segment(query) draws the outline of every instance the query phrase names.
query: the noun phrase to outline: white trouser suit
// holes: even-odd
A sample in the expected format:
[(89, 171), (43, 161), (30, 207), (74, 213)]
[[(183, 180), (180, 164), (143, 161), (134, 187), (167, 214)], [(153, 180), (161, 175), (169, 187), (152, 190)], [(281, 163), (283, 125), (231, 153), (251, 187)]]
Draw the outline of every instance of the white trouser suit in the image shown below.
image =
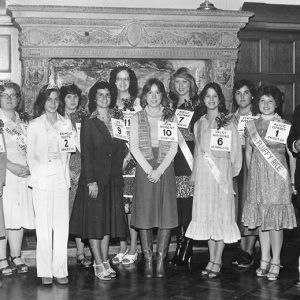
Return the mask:
[(51, 152), (56, 145), (56, 138), (57, 132), (71, 129), (71, 123), (67, 120), (59, 116), (59, 121), (55, 124), (55, 128), (50, 128), (44, 114), (42, 116), (32, 121), (28, 127), (27, 144), (28, 162), (31, 173), (30, 185), (33, 189), (33, 202), (36, 218), (37, 250), (36, 248), (37, 272), (38, 277), (55, 277), (60, 278), (68, 276), (67, 265), (67, 248), (69, 228), (69, 188), (70, 184), (69, 173), (69, 154), (56, 152)]

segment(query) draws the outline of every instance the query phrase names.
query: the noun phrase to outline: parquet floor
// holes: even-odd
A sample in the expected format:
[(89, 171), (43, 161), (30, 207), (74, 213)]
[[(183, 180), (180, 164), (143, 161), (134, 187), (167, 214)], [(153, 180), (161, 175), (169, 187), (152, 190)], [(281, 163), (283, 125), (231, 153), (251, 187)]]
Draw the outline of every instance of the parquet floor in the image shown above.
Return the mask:
[(288, 233), (285, 237), (284, 247), (282, 253), (282, 263), (284, 267), (281, 272), (279, 281), (269, 283), (266, 278), (256, 278), (255, 269), (258, 263), (259, 257), (254, 267), (246, 272), (238, 272), (232, 268), (230, 263), (231, 257), (235, 254), (236, 248), (232, 246), (225, 248), (223, 259), (224, 263), (221, 277), (213, 280), (201, 279), (200, 273), (207, 261), (207, 250), (197, 251), (194, 256), (190, 267), (174, 269), (167, 266), (167, 276), (162, 279), (144, 279), (143, 274), (143, 267), (141, 255), (135, 265), (125, 267), (121, 265), (117, 267), (118, 277), (110, 282), (103, 282), (94, 277), (92, 269), (82, 270), (75, 263), (74, 259), (69, 260), (69, 274), (70, 284), (66, 286), (59, 286), (55, 284), (49, 287), (44, 287), (36, 277), (36, 268), (31, 266), (28, 275), (17, 275), (7, 278), (3, 278), (3, 286), (0, 290), (0, 300), (57, 300), (70, 299), (74, 300), (107, 299), (129, 300), (138, 299), (152, 299), (156, 300), (165, 299), (183, 300), (202, 299), (218, 300), (223, 299), (262, 299), (283, 300), (287, 299), (300, 300), (300, 287), (293, 285), (298, 276), (298, 256), (300, 252), (300, 239), (295, 235)]

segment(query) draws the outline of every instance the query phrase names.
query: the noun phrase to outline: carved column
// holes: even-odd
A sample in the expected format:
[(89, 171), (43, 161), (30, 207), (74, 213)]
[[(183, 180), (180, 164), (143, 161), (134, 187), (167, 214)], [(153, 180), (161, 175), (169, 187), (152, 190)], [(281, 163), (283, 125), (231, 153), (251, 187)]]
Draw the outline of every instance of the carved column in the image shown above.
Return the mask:
[(22, 68), (23, 74), (22, 78), (23, 78), (22, 90), (25, 103), (25, 109), (28, 113), (32, 113), (34, 102), (35, 104), (36, 97), (39, 91), (42, 86), (48, 83), (49, 73), (49, 58), (30, 58), (22, 57)]

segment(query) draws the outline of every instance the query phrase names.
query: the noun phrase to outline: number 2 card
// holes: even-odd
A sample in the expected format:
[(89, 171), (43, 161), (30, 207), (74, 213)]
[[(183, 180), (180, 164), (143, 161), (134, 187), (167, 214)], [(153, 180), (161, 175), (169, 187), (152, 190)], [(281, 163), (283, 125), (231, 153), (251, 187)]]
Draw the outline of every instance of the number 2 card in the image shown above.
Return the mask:
[(75, 144), (74, 132), (73, 131), (69, 131), (67, 132), (59, 132), (60, 139), (59, 140), (59, 147), (61, 152), (74, 152), (76, 151)]

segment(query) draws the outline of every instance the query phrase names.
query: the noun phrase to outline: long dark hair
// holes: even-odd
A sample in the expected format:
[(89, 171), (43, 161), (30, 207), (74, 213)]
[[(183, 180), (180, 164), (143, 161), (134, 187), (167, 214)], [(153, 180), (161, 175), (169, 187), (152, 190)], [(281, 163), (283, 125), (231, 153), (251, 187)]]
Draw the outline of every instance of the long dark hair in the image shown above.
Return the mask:
[(59, 97), (59, 91), (58, 87), (52, 87), (51, 85), (47, 84), (42, 87), (37, 96), (35, 103), (34, 102), (33, 113), (34, 117), (38, 117), (42, 115), (44, 113), (44, 109), (46, 101), (47, 101), (50, 96), (52, 92), (57, 92), (57, 93)]
[(157, 78), (150, 78), (152, 79), (148, 79), (144, 85), (140, 99), (140, 104), (142, 108), (145, 108), (147, 104), (147, 93), (152, 89), (150, 88), (154, 85), (156, 85), (159, 91), (162, 95), (161, 105), (164, 107), (169, 107), (170, 101), (165, 90), (165, 88), (163, 82)]
[(81, 104), (81, 97), (82, 91), (78, 86), (73, 83), (72, 84), (64, 85), (60, 88), (60, 104), (59, 111), (63, 116), (65, 113), (65, 97), (69, 94), (73, 95), (77, 95), (79, 99), (77, 109)]
[[(97, 81), (90, 89), (88, 95), (89, 100), (88, 107), (90, 113), (93, 113), (96, 109), (97, 108), (96, 97), (97, 91), (100, 89), (107, 89), (109, 90), (111, 96), (112, 90), (112, 88), (110, 84), (106, 81)], [(109, 107), (109, 108), (113, 108), (114, 107), (116, 103), (116, 99), (112, 99), (111, 97), (111, 101)]]
[(110, 75), (109, 82), (112, 88), (111, 93), (111, 98), (116, 104), (118, 94), (118, 90), (116, 85), (115, 82), (116, 82), (118, 73), (119, 73), (124, 70), (129, 74), (129, 87), (128, 91), (130, 95), (130, 99), (133, 105), (138, 93), (138, 81), (135, 72), (128, 66), (118, 66), (111, 70)]
[(175, 79), (178, 78), (183, 78), (188, 81), (189, 81), (190, 85), (189, 96), (192, 102), (193, 106), (197, 106), (196, 105), (198, 101), (198, 97), (197, 92), (198, 94), (198, 88), (196, 84), (195, 78), (191, 75), (189, 69), (185, 67), (180, 67), (176, 72), (172, 74), (170, 78), (169, 89), (169, 97), (171, 100), (173, 104), (173, 108), (177, 108), (178, 103), (179, 99), (179, 96), (176, 90), (175, 85)]

